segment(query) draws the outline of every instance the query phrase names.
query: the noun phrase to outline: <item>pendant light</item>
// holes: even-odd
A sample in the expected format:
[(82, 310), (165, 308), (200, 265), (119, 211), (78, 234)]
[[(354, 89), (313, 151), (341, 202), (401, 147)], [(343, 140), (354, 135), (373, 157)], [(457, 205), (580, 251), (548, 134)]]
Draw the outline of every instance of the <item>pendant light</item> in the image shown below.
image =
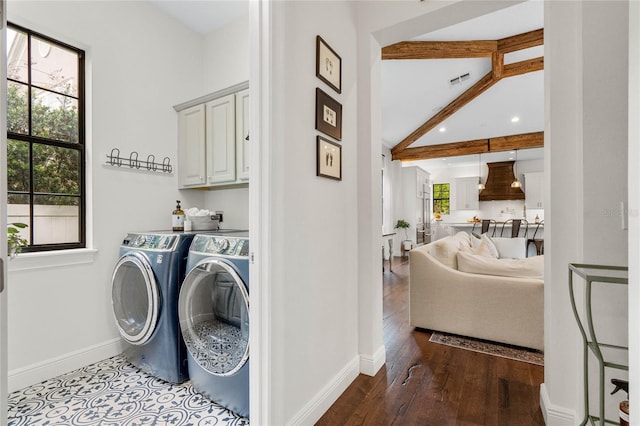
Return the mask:
[(515, 179), (511, 184), (511, 188), (521, 188), (521, 183), (518, 179), (516, 170), (517, 160), (517, 151), (516, 149), (515, 154), (514, 171)]
[(479, 155), (479, 179), (478, 190), (480, 191), (485, 189), (485, 185), (486, 184), (482, 183), (481, 162), (481, 152)]

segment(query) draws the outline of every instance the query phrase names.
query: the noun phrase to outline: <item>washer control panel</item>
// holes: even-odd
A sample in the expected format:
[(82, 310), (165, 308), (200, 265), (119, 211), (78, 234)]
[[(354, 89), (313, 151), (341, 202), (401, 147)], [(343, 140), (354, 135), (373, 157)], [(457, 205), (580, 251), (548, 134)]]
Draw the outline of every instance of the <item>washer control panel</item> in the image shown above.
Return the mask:
[(177, 242), (177, 236), (168, 234), (128, 234), (124, 239), (121, 246), (143, 249), (149, 250), (168, 251), (174, 250)]
[(204, 235), (196, 235), (190, 247), (190, 252), (194, 252), (206, 254), (212, 254), (235, 257), (248, 257), (249, 253), (249, 239), (244, 237)]

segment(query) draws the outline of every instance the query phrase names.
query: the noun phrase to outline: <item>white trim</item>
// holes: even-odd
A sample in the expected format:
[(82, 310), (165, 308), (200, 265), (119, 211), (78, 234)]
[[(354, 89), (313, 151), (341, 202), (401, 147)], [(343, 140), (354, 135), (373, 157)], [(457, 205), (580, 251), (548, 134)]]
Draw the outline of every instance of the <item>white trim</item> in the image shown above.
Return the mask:
[(348, 387), (358, 376), (359, 358), (355, 357), (318, 393), (290, 420), (285, 424), (290, 425), (308, 425), (315, 424)]
[(370, 376), (374, 376), (386, 362), (386, 353), (385, 346), (381, 345), (372, 356), (368, 354), (360, 354), (360, 373)]
[(61, 355), (61, 356), (9, 371), (8, 376), (8, 391), (12, 392), (23, 388), (77, 369), (98, 361), (120, 354), (122, 350), (120, 337), (82, 349)]
[(73, 249), (69, 250), (65, 250), (41, 252), (25, 253), (19, 254), (14, 258), (8, 261), (8, 272), (23, 271), (73, 265), (91, 263), (95, 261), (95, 256), (99, 251), (96, 249)]
[(556, 406), (551, 403), (549, 396), (544, 383), (542, 383), (540, 387), (540, 405), (546, 426), (572, 426), (576, 424), (576, 412), (565, 407)]

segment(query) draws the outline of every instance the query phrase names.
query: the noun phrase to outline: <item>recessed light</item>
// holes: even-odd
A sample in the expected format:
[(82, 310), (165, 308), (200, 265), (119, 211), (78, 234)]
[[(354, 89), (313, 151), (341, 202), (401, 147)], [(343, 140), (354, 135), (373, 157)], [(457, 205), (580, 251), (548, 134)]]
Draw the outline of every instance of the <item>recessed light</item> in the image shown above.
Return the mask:
[(439, 133), (440, 131), (441, 133), (446, 131), (446, 127), (440, 127), (439, 129)]
[(520, 121), (520, 118), (518, 116), (514, 116), (511, 118), (511, 122), (514, 123), (516, 123)]

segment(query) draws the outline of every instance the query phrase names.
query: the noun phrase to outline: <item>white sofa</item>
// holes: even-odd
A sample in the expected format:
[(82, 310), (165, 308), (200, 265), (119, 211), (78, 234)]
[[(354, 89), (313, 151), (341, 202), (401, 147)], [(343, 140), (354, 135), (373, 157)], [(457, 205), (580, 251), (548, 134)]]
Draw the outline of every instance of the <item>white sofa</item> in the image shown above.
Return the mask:
[[(496, 239), (474, 244), (475, 238), (466, 233), (462, 232), (414, 249), (410, 253), (410, 320), (412, 326), (541, 350), (543, 349), (543, 257), (512, 259), (499, 258), (495, 245), (501, 246)], [(519, 244), (515, 239), (508, 239), (507, 245)]]

